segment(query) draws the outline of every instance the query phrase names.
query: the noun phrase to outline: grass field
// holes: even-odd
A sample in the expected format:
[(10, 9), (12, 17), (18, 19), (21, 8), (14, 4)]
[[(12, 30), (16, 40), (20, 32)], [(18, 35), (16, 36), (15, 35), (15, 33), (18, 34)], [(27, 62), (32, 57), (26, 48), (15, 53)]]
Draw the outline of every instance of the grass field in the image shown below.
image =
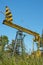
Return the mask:
[(26, 57), (25, 55), (23, 56), (18, 56), (18, 55), (10, 57), (10, 56), (0, 54), (0, 65), (43, 65), (43, 57), (37, 57), (39, 58), (31, 56)]

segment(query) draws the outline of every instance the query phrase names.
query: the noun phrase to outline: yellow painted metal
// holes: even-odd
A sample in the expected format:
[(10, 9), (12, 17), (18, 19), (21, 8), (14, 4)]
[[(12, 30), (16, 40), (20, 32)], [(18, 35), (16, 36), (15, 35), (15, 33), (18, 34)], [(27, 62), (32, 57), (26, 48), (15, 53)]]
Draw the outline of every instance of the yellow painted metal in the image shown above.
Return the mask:
[(6, 19), (3, 23), (6, 25), (16, 29), (29, 34), (35, 36), (35, 41), (39, 41), (40, 37), (41, 36), (37, 33), (25, 28), (13, 23), (9, 22), (7, 22)]
[(6, 20), (12, 22), (13, 21), (12, 14), (9, 8), (8, 7), (7, 5), (6, 7), (5, 18)]
[[(40, 39), (40, 35), (37, 33), (25, 28), (13, 23), (12, 22), (13, 18), (12, 20), (12, 13), (11, 13), (9, 8), (8, 7), (7, 5), (6, 8), (6, 13), (5, 11), (6, 15), (5, 17), (6, 17), (3, 23), (6, 25), (16, 29), (29, 34), (34, 36), (35, 37), (34, 41), (36, 42), (37, 40), (39, 43)], [(9, 18), (9, 16), (10, 16), (10, 17)]]

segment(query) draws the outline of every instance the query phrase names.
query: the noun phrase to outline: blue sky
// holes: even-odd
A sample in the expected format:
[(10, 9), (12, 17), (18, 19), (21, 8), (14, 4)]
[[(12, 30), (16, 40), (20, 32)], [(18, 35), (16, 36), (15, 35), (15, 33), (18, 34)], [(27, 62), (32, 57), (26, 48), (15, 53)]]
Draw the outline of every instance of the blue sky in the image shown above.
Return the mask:
[[(42, 32), (42, 29), (43, 29), (43, 0), (0, 0), (0, 11), (2, 11), (5, 12), (5, 6), (7, 5), (10, 9), (12, 13), (13, 16), (13, 23), (19, 24), (18, 25), (21, 25), (22, 27), (25, 27), (25, 28), (29, 29), (38, 33), (41, 35)], [(5, 17), (3, 14), (0, 13), (0, 35), (7, 35), (9, 39), (11, 41), (12, 39), (15, 39), (16, 33), (17, 30), (15, 29), (8, 27), (2, 24), (3, 21)], [(29, 49), (32, 49), (32, 39), (33, 39), (33, 36), (30, 35), (25, 33), (24, 34), (26, 34), (25, 41), (24, 41), (25, 45), (28, 51), (29, 51)], [(35, 45), (36, 46), (36, 45)], [(36, 48), (36, 47), (35, 47)]]

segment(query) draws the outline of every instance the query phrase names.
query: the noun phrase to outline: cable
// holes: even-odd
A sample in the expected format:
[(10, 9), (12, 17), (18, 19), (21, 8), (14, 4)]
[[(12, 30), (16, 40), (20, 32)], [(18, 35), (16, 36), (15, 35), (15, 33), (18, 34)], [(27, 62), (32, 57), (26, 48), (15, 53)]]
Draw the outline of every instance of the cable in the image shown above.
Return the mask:
[(4, 14), (1, 10), (0, 13), (3, 13), (1, 14), (5, 15), (5, 12)]

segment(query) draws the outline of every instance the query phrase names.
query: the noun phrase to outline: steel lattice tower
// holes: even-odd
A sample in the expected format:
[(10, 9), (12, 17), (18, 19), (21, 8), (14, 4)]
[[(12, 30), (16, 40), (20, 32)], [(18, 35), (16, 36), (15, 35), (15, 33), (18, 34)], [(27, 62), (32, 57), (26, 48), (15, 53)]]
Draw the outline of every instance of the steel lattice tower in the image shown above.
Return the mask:
[(16, 35), (15, 40), (14, 52), (17, 54), (23, 54), (25, 51), (24, 42), (24, 38), (25, 36), (22, 31), (17, 31)]

